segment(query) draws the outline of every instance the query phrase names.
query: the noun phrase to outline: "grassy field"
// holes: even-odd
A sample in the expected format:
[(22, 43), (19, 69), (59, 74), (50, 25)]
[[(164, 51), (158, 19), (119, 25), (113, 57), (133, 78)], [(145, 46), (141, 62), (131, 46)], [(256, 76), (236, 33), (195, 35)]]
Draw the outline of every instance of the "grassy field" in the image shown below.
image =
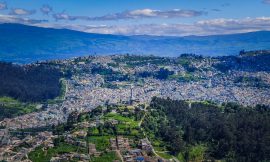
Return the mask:
[(105, 151), (107, 147), (108, 149), (110, 145), (109, 138), (110, 140), (110, 136), (91, 136), (89, 137), (88, 138), (88, 142), (91, 143), (95, 144), (96, 145), (96, 149), (99, 151)]
[(115, 152), (106, 152), (108, 153), (104, 153), (99, 157), (93, 157), (91, 160), (91, 162), (113, 162), (115, 160), (120, 160), (118, 156), (117, 156)]
[(104, 116), (105, 118), (106, 119), (110, 119), (119, 120), (117, 121), (122, 122), (129, 125), (129, 126), (136, 127), (138, 126), (139, 122), (132, 119), (132, 118), (121, 116), (123, 115), (113, 113), (109, 113)]
[[(38, 111), (38, 107), (37, 109), (38, 103), (27, 103), (21, 102), (10, 97), (8, 97), (2, 96), (4, 97), (0, 97), (0, 120), (1, 120), (5, 118), (12, 118), (21, 115), (33, 112)], [(61, 89), (60, 96), (52, 100), (47, 100), (46, 102), (50, 104), (62, 102), (65, 96), (67, 84), (66, 86), (66, 80), (62, 79), (60, 80), (61, 84)]]
[(134, 117), (125, 117), (119, 114), (109, 113), (110, 114), (106, 114), (104, 117), (106, 120), (113, 119), (118, 121), (119, 122), (116, 126), (117, 128), (117, 132), (119, 135), (136, 136), (140, 136), (141, 134), (141, 133), (140, 129), (138, 125), (139, 125), (139, 121), (136, 121), (132, 118)]
[(164, 152), (156, 151), (157, 154), (161, 157), (165, 159), (172, 159), (173, 157), (173, 156), (166, 152)]
[(0, 120), (2, 120), (4, 118), (10, 118), (25, 114), (33, 112), (38, 110), (37, 108), (37, 104), (29, 103), (23, 103), (17, 100), (13, 99), (9, 97), (0, 97)]

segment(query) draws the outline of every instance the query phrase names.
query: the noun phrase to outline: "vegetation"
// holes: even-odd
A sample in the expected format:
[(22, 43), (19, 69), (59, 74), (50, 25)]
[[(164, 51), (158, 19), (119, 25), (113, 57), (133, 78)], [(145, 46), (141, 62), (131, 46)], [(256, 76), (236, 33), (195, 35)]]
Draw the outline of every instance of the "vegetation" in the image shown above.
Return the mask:
[(173, 75), (169, 76), (170, 79), (174, 79), (180, 82), (187, 82), (196, 81), (194, 82), (201, 80), (202, 78), (196, 76), (191, 74), (192, 73), (187, 73), (183, 74)]
[(239, 53), (240, 56), (250, 56), (265, 55), (270, 54), (270, 50), (264, 50), (250, 51), (241, 50)]
[(118, 89), (119, 87), (115, 84), (108, 82), (105, 83), (100, 86), (104, 88), (114, 89)]
[(110, 141), (109, 143), (110, 136), (88, 136), (87, 139), (88, 137), (88, 142), (91, 143), (95, 144), (96, 145), (96, 149), (99, 151), (105, 151), (110, 145)]
[(103, 154), (99, 157), (93, 157), (91, 160), (91, 162), (112, 162), (116, 160), (120, 160), (118, 156), (117, 156), (115, 152), (108, 152)]
[(99, 65), (95, 66), (91, 69), (91, 72), (94, 74), (107, 75), (111, 75), (115, 73), (112, 69), (101, 66), (97, 66)]
[(234, 81), (234, 83), (239, 83), (243, 84), (247, 86), (262, 88), (267, 88), (270, 86), (260, 78), (256, 77), (252, 77), (238, 76), (240, 77), (236, 77)]
[(77, 147), (66, 143), (60, 142), (56, 147), (50, 148), (49, 149), (44, 151), (41, 147), (36, 148), (35, 151), (30, 152), (30, 154), (28, 156), (31, 161), (38, 162), (49, 162), (52, 157), (58, 154), (62, 154), (66, 153), (75, 152), (77, 151)]
[[(76, 112), (71, 113), (69, 116), (66, 124), (61, 124), (57, 126), (53, 126), (53, 133), (59, 135), (63, 134), (66, 131), (71, 131), (76, 129), (75, 123), (87, 121), (94, 122), (98, 120), (103, 123), (95, 127), (89, 128), (88, 131), (89, 140), (94, 139), (98, 141), (102, 139), (103, 140), (107, 140), (108, 137), (117, 135), (132, 136), (136, 137), (143, 136), (142, 132), (139, 126), (139, 123), (144, 113), (141, 109), (137, 108), (133, 109), (132, 107), (130, 111), (127, 107), (115, 106), (107, 106), (106, 110), (102, 110), (105, 108), (100, 106), (90, 112), (80, 114)], [(109, 112), (113, 109), (116, 109), (118, 113), (113, 113)], [(117, 124), (112, 124), (112, 121), (117, 121)], [(101, 145), (107, 145), (102, 143)]]
[[(53, 133), (58, 135), (62, 138), (55, 139), (54, 143), (56, 147), (51, 148), (47, 151), (43, 151), (39, 148), (29, 154), (31, 160), (36, 161), (43, 159), (47, 160), (54, 156), (68, 152), (75, 152), (87, 154), (84, 147), (77, 146), (68, 144), (67, 146), (69, 150), (62, 150), (62, 145), (66, 145), (63, 132), (67, 131), (73, 133), (84, 130), (88, 134), (84, 137), (77, 137), (76, 139), (81, 141), (85, 141), (89, 143), (95, 144), (97, 151), (101, 152), (101, 156), (97, 157), (90, 156), (92, 162), (107, 162), (116, 160), (120, 160), (114, 151), (109, 151), (110, 145), (110, 138), (115, 138), (120, 135), (132, 139), (131, 146), (136, 148), (139, 147), (139, 140), (144, 137), (143, 133), (139, 126), (139, 123), (142, 119), (145, 111), (140, 108), (144, 108), (144, 105), (138, 105), (141, 107), (126, 106), (106, 105), (106, 107), (99, 106), (95, 109), (90, 112), (86, 112), (82, 113), (75, 112), (71, 113), (68, 117), (67, 123), (61, 124), (57, 126), (53, 126), (52, 129)], [(79, 125), (84, 122), (96, 123), (96, 126), (87, 128)], [(75, 151), (72, 149), (76, 149)], [(81, 148), (81, 150), (78, 149)]]
[(36, 104), (24, 103), (21, 102), (17, 100), (13, 99), (9, 97), (1, 97), (0, 100), (0, 120), (3, 120), (5, 118), (11, 118), (28, 113), (30, 113), (38, 110)]
[(91, 70), (92, 75), (93, 74), (97, 74), (104, 75), (104, 78), (105, 80), (108, 84), (113, 81), (126, 81), (130, 80), (129, 76), (127, 75), (122, 74), (119, 72), (114, 71), (110, 68), (108, 68), (98, 65), (94, 66)]
[[(82, 130), (87, 131), (87, 135), (84, 140), (95, 145), (97, 150), (103, 152), (100, 157), (92, 157), (90, 161), (110, 161), (118, 159), (114, 152), (106, 152), (110, 145), (109, 139), (121, 135), (129, 138), (134, 141), (131, 145), (135, 147), (139, 147), (139, 139), (144, 138), (146, 135), (150, 140), (157, 154), (166, 159), (177, 158), (181, 161), (204, 161), (211, 160), (234, 161), (266, 161), (270, 159), (270, 142), (269, 138), (270, 132), (270, 108), (265, 106), (245, 107), (231, 103), (216, 105), (215, 103), (206, 101), (202, 102), (197, 102), (177, 101), (169, 99), (162, 99), (154, 97), (146, 112), (139, 107), (106, 105), (106, 107), (100, 106), (90, 112), (80, 113), (74, 112), (69, 115), (67, 123), (53, 128), (54, 133), (59, 135), (65, 131), (73, 132)], [(29, 155), (31, 160), (39, 161), (41, 158), (48, 159), (57, 154), (61, 154), (67, 152), (85, 152), (85, 150), (79, 150), (77, 146), (65, 144), (61, 138), (55, 141), (55, 147), (44, 151), (37, 149)], [(99, 123), (96, 127), (84, 128), (77, 127), (77, 124), (86, 121)], [(142, 119), (142, 129), (139, 124)]]
[(168, 58), (155, 56), (142, 56), (130, 55), (128, 54), (121, 57), (114, 59), (115, 62), (119, 64), (120, 63), (125, 63), (128, 67), (132, 68), (133, 67), (146, 65), (150, 64), (157, 65), (165, 65), (171, 62), (172, 61)]
[(174, 74), (174, 72), (164, 68), (160, 68), (158, 71), (154, 72), (151, 72), (145, 71), (135, 74), (139, 77), (145, 78), (149, 77), (153, 77), (160, 80), (165, 80), (167, 79)]
[(171, 74), (172, 76), (174, 72), (172, 71), (167, 70), (169, 69), (160, 68), (158, 72), (157, 73), (156, 75), (155, 73), (155, 78), (162, 80), (168, 79), (168, 78)]
[(270, 71), (270, 67), (268, 66), (270, 63), (270, 56), (267, 52), (267, 54), (255, 54), (256, 56), (245, 55), (243, 56), (234, 56), (218, 57), (219, 63), (213, 65), (213, 67), (220, 71), (220, 72), (225, 73), (233, 70), (244, 71), (254, 72), (263, 71), (269, 72)]
[(58, 70), (54, 68), (44, 65), (40, 65), (36, 66), (36, 65), (23, 66), (15, 65), (10, 63), (6, 63), (0, 62), (0, 96), (7, 96), (26, 102), (34, 102), (45, 101), (49, 99), (53, 99), (60, 95), (61, 86), (60, 79), (62, 77), (62, 73)]
[[(105, 122), (104, 123), (103, 125), (100, 125), (96, 128), (89, 128), (89, 135), (92, 135), (89, 137), (96, 136), (102, 136), (102, 138), (106, 137), (107, 136), (113, 136), (120, 135), (137, 137), (142, 136), (142, 132), (139, 127), (139, 121), (137, 121), (141, 118), (135, 116), (142, 114), (139, 112), (138, 111), (136, 115), (130, 112), (126, 113), (129, 115), (121, 115), (117, 113), (117, 114), (114, 113), (104, 112), (104, 116), (100, 117), (100, 120)], [(97, 113), (97, 109), (95, 113), (95, 111), (91, 112), (95, 114), (96, 115), (90, 114), (92, 115), (89, 115), (94, 117), (89, 119), (92, 120), (100, 113)], [(114, 120), (117, 121), (117, 124), (112, 124), (113, 119)], [(128, 110), (126, 109), (123, 112)]]
[(185, 101), (176, 101), (168, 99), (153, 98), (150, 107), (148, 107), (149, 112), (146, 116), (142, 125), (155, 147), (165, 147), (172, 155), (176, 156), (183, 161), (192, 161), (211, 160), (242, 161), (264, 161), (270, 159), (270, 138), (270, 111), (269, 107), (263, 106), (258, 106), (254, 108), (246, 107), (230, 103), (219, 106), (206, 102), (199, 102), (189, 103)]
[(194, 71), (199, 70), (193, 65), (192, 64), (192, 63), (202, 60), (203, 58), (202, 56), (193, 54), (182, 54), (182, 55), (177, 58), (176, 57), (175, 63), (180, 65), (184, 67), (187, 72), (196, 72)]

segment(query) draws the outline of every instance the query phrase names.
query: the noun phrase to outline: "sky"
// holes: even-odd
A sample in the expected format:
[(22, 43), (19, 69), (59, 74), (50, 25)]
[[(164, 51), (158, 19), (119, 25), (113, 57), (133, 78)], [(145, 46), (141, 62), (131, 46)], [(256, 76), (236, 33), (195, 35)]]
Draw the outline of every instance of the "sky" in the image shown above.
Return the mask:
[(161, 35), (176, 36), (199, 35), (206, 35), (229, 34), (266, 30), (270, 30), (270, 0), (0, 0), (0, 23), (17, 23), (42, 27), (63, 28), (92, 33), (114, 34), (127, 35)]

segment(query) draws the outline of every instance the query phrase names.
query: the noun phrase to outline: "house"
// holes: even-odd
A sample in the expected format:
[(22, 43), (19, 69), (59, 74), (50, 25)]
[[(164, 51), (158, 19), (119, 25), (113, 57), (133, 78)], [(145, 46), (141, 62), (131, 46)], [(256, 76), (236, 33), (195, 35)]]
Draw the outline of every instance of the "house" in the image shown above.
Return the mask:
[(114, 138), (110, 138), (111, 150), (117, 150), (117, 148), (116, 139)]
[(81, 131), (77, 131), (72, 134), (80, 138), (85, 138), (87, 135), (87, 131), (83, 130), (79, 130)]
[(117, 137), (117, 141), (118, 149), (121, 150), (126, 150), (130, 149), (129, 143), (129, 139), (127, 138), (123, 138), (123, 136), (119, 136)]
[(152, 146), (150, 142), (149, 143), (148, 139), (141, 139), (140, 142), (141, 142), (141, 146), (142, 150), (147, 151), (152, 151)]
[(95, 144), (89, 143), (89, 154), (92, 155), (96, 152), (96, 148)]

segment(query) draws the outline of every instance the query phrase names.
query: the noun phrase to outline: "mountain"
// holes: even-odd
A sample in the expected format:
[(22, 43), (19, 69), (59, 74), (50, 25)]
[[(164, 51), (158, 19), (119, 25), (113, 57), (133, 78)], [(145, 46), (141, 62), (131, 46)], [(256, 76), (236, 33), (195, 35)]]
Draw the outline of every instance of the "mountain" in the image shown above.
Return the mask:
[(201, 55), (210, 56), (233, 55), (237, 55), (241, 49), (248, 50), (266, 50), (270, 49), (270, 31), (263, 31), (240, 34), (206, 36), (191, 36), (181, 37), (159, 36), (149, 36), (145, 35), (137, 36), (130, 36), (112, 35), (87, 33), (64, 29), (57, 29), (36, 27), (17, 24), (0, 24), (0, 60), (21, 63), (27, 63), (40, 60), (56, 59), (95, 54), (97, 55), (120, 54), (130, 53), (131, 54), (141, 54), (146, 55), (151, 54), (161, 56), (177, 56), (183, 53), (193, 53)]

